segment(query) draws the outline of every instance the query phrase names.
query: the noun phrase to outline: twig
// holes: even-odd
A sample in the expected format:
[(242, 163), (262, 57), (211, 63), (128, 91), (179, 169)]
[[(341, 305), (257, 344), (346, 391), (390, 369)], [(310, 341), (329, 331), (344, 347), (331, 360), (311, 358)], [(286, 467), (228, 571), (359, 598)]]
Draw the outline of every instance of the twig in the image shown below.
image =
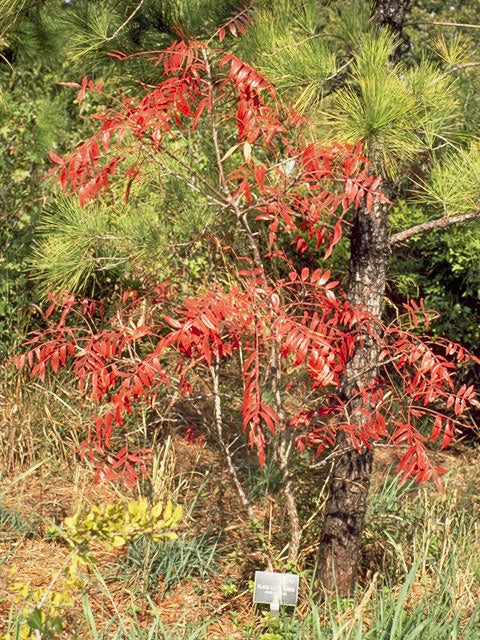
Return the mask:
[(280, 430), (278, 450), (279, 464), (280, 470), (282, 477), (282, 490), (284, 495), (290, 530), (289, 553), (288, 560), (296, 565), (299, 553), (302, 530), (293, 489), (292, 479), (289, 469), (290, 454), (293, 442), (293, 433), (290, 429), (287, 433), (285, 413), (280, 390), (280, 385), (281, 373), (278, 355), (278, 343), (274, 340), (272, 346), (271, 354), (272, 390), (274, 395), (276, 412), (279, 420), (279, 426)]
[(326, 464), (329, 460), (335, 457), (340, 456), (347, 452), (351, 451), (351, 447), (349, 446), (342, 449), (336, 449), (322, 460), (320, 462), (309, 465), (309, 470), (315, 470), (320, 468)]
[(415, 235), (425, 233), (437, 229), (443, 229), (454, 225), (478, 219), (480, 219), (480, 210), (477, 211), (459, 215), (458, 216), (444, 217), (416, 225), (404, 231), (392, 235), (389, 240), (390, 246), (392, 246), (408, 239)]
[(340, 72), (350, 65), (355, 59), (356, 58), (352, 57), (350, 59), (338, 68), (338, 69), (325, 79), (325, 81), (328, 81), (334, 79), (338, 74), (339, 76)]
[(303, 39), (298, 41), (293, 44), (289, 44), (279, 48), (274, 51), (270, 53), (262, 53), (263, 57), (271, 57), (275, 56), (282, 51), (293, 48), (301, 45), (312, 40), (320, 38), (327, 37), (335, 38), (340, 40), (345, 41), (342, 37), (337, 35), (324, 32), (316, 33)]
[(212, 134), (219, 177), (220, 184), (228, 197), (230, 194), (225, 178), (223, 168), (222, 159), (219, 146), (214, 107), (213, 88), (213, 84), (210, 64), (205, 50), (202, 50), (203, 57), (207, 74), (208, 82), (209, 110)]
[[(13, 16), (10, 22), (5, 26), (3, 30), (0, 34), (0, 41), (3, 39), (10, 28), (15, 25), (15, 24), (22, 13), (27, 12), (37, 6), (43, 4), (43, 0), (38, 0), (34, 2), (28, 6), (25, 6), (27, 0), (23, 0), (23, 5), (16, 10), (16, 15)], [(12, 12), (14, 14), (15, 12), (15, 7)]]
[(436, 26), (459, 27), (476, 29), (480, 29), (480, 25), (475, 24), (463, 23), (448, 22), (434, 21), (420, 21), (418, 22), (408, 22), (404, 23), (404, 27), (408, 26), (427, 25)]
[(237, 13), (230, 19), (225, 23), (218, 29), (214, 33), (207, 42), (208, 46), (214, 38), (219, 34), (222, 28), (224, 29), (237, 20), (241, 16), (249, 12), (253, 7), (257, 0), (251, 0), (249, 4), (243, 9)]
[(233, 200), (224, 175), (222, 160), (222, 155), (219, 146), (215, 115), (213, 95), (213, 84), (210, 67), (207, 55), (204, 51), (203, 53), (209, 84), (209, 89), (210, 103), (209, 108), (212, 134), (219, 177), (220, 187), (223, 189), (225, 196), (231, 205), (247, 237), (253, 256), (256, 268), (264, 270), (263, 263), (258, 245), (250, 228), (247, 217), (247, 211), (242, 211), (239, 206), (238, 201)]
[(140, 9), (144, 3), (145, 1), (146, 0), (141, 0), (137, 6), (124, 22), (118, 27), (112, 35), (106, 38), (105, 38), (101, 44), (103, 44), (110, 41), (114, 39), (123, 28), (130, 22)]
[(215, 419), (215, 424), (217, 432), (218, 440), (224, 451), (228, 471), (234, 483), (241, 501), (252, 521), (256, 521), (256, 517), (252, 505), (247, 496), (240, 481), (230, 453), (229, 447), (227, 446), (223, 437), (223, 422), (221, 400), (219, 388), (218, 364), (218, 355), (216, 364), (209, 367), (212, 379), (214, 395)]
[(457, 71), (469, 68), (480, 66), (480, 61), (476, 61), (478, 62), (472, 62), (455, 65), (443, 73), (440, 77), (440, 78), (444, 78), (453, 73)]
[[(163, 144), (161, 148), (164, 153), (171, 158), (189, 172), (189, 174), (193, 175), (210, 191), (216, 195), (219, 200), (217, 200), (206, 194), (203, 195), (217, 205), (222, 207), (229, 206), (224, 201), (224, 196), (200, 174), (195, 169), (172, 153)], [(171, 174), (187, 183), (193, 190), (199, 193), (202, 193), (198, 186), (188, 180), (186, 175), (177, 173), (169, 167), (162, 161), (143, 143), (139, 148), (146, 153), (155, 163), (159, 165)]]

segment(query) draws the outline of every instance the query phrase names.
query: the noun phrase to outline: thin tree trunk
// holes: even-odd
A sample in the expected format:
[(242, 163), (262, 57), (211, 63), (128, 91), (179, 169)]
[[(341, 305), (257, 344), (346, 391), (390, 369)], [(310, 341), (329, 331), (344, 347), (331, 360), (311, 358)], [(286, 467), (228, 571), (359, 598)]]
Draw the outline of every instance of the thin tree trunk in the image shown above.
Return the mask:
[(278, 454), (282, 479), (282, 488), (289, 525), (290, 532), (288, 561), (292, 564), (296, 565), (299, 553), (302, 529), (296, 503), (294, 489), (292, 479), (290, 472), (290, 464), (289, 445), (286, 441), (284, 428), (278, 450)]
[[(349, 444), (346, 432), (339, 432), (336, 443), (337, 450), (347, 448), (347, 452), (337, 458), (334, 466), (325, 513), (319, 555), (318, 576), (321, 584), (328, 590), (336, 589), (341, 596), (351, 594), (355, 584), (373, 460), (373, 450), (365, 448), (359, 451)], [(347, 291), (350, 302), (368, 309), (376, 318), (380, 318), (382, 313), (389, 251), (387, 221), (387, 203), (376, 202), (370, 214), (363, 206), (355, 214), (351, 238), (351, 252), (349, 282)], [(357, 389), (366, 385), (376, 376), (379, 350), (378, 340), (365, 334), (362, 346), (358, 345), (353, 357), (347, 365), (341, 387), (341, 394), (350, 414), (362, 403), (356, 396)], [(356, 424), (367, 418), (358, 413), (354, 418)]]

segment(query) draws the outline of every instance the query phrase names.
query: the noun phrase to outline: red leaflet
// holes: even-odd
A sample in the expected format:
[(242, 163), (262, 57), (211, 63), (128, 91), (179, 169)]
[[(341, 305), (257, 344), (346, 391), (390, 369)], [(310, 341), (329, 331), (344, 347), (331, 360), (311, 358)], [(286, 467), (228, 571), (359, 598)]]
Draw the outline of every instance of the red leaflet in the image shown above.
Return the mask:
[(324, 260), (327, 260), (330, 256), (335, 246), (342, 237), (342, 221), (340, 218), (335, 225), (334, 232), (330, 239), (329, 244), (324, 256)]
[(63, 161), (61, 157), (57, 155), (52, 151), (49, 151), (48, 154), (50, 158), (52, 161), (53, 162), (60, 165), (63, 164)]
[(309, 278), (310, 272), (308, 268), (306, 267), (304, 268), (303, 268), (301, 272), (300, 277), (303, 282), (306, 282)]
[(254, 171), (255, 177), (261, 193), (265, 190), (265, 181), (266, 171), (264, 166), (262, 165), (256, 167)]

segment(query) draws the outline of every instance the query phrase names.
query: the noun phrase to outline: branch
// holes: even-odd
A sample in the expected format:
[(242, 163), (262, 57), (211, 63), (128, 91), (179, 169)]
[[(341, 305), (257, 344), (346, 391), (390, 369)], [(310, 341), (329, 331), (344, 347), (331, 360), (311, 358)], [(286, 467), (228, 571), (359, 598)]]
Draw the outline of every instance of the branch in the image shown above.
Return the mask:
[(265, 274), (265, 271), (259, 248), (249, 225), (247, 217), (247, 211), (242, 212), (237, 201), (232, 200), (230, 191), (224, 174), (215, 115), (213, 92), (213, 83), (209, 61), (206, 53), (203, 50), (203, 56), (209, 84), (209, 107), (212, 137), (214, 146), (220, 186), (223, 190), (227, 199), (230, 203), (241, 225), (249, 243), (253, 256), (255, 267), (261, 269)]
[(455, 27), (459, 27), (476, 29), (480, 29), (480, 24), (458, 23), (452, 22), (430, 21), (420, 21), (418, 22), (408, 22), (404, 23), (404, 26), (410, 26), (425, 25), (438, 26)]
[[(105, 36), (99, 43), (95, 43), (90, 46), (86, 49), (80, 52), (73, 57), (76, 59), (95, 49), (99, 50), (98, 49), (106, 43), (111, 42), (120, 32), (134, 17), (138, 12), (143, 5), (146, 0), (141, 0), (132, 12), (126, 19), (114, 32), (111, 36)], [(126, 57), (132, 57), (136, 55), (144, 55), (145, 52), (141, 52), (140, 54), (134, 54)]]
[(9, 11), (8, 7), (4, 8), (2, 7), (0, 10), (5, 13), (4, 19), (10, 19), (10, 16), (16, 12), (16, 15), (13, 15), (12, 19), (4, 26), (3, 19), (2, 22), (3, 30), (0, 34), (0, 41), (2, 41), (6, 35), (9, 29), (13, 27), (23, 12), (24, 13), (28, 13), (32, 9), (39, 5), (43, 4), (45, 0), (38, 0), (27, 6), (25, 6), (27, 0), (20, 0), (19, 5), (22, 4), (17, 9), (14, 2)]
[(172, 175), (185, 182), (193, 190), (205, 196), (207, 200), (219, 207), (223, 208), (230, 205), (223, 201), (224, 196), (216, 189), (200, 174), (192, 167), (187, 163), (183, 161), (170, 151), (163, 145), (160, 147), (162, 151), (176, 162), (186, 169), (189, 175), (193, 175), (211, 192), (218, 196), (219, 199), (216, 199), (204, 192), (186, 177), (187, 174), (181, 174), (176, 172), (169, 167), (159, 158), (142, 142), (140, 149), (146, 153), (155, 163)]
[(212, 379), (214, 400), (215, 418), (215, 424), (217, 432), (217, 436), (220, 444), (224, 451), (228, 471), (233, 481), (240, 499), (250, 518), (253, 523), (257, 521), (255, 513), (252, 505), (246, 494), (238, 476), (237, 472), (230, 453), (230, 449), (225, 442), (223, 435), (223, 421), (221, 399), (220, 393), (218, 369), (219, 365), (219, 359), (217, 354), (216, 362), (214, 366), (210, 366), (210, 371)]
[(249, 4), (230, 18), (227, 22), (220, 26), (214, 33), (207, 42), (207, 46), (210, 45), (211, 41), (219, 34), (222, 28), (225, 29), (231, 24), (235, 22), (241, 16), (247, 14), (254, 6), (257, 0), (251, 0)]
[(480, 210), (477, 211), (450, 217), (444, 217), (416, 225), (404, 231), (393, 234), (390, 238), (389, 242), (391, 246), (407, 240), (413, 236), (431, 231), (437, 229), (443, 229), (454, 225), (473, 220), (480, 219)]
[(454, 66), (446, 71), (442, 74), (441, 78), (444, 78), (451, 74), (456, 72), (457, 71), (469, 68), (480, 66), (480, 61), (475, 61), (477, 62), (472, 62), (460, 64)]
[(214, 106), (213, 87), (213, 83), (210, 64), (205, 49), (202, 52), (208, 79), (209, 112), (210, 116), (212, 134), (212, 138), (214, 145), (217, 167), (218, 168), (219, 180), (220, 185), (228, 198), (230, 194), (225, 178), (223, 167), (221, 154), (218, 139)]
[[(294, 43), (296, 47), (301, 45), (309, 41), (320, 38), (325, 37), (335, 38), (345, 42), (345, 38), (331, 33), (322, 32), (320, 33), (316, 33)], [(274, 52), (266, 53), (262, 52), (263, 57), (272, 57), (283, 51), (287, 50), (292, 46), (289, 44), (272, 51)]]
[(123, 28), (130, 22), (140, 9), (144, 3), (145, 1), (146, 0), (141, 0), (134, 10), (133, 11), (127, 18), (115, 31), (112, 35), (108, 37), (103, 40), (102, 44), (109, 42), (114, 39)]

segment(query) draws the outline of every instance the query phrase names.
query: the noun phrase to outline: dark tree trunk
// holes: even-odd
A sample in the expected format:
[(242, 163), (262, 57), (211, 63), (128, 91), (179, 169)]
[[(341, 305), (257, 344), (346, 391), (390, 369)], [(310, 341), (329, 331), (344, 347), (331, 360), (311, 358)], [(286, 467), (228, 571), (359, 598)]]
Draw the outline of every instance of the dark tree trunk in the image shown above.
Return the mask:
[(373, 8), (372, 18), (378, 24), (389, 29), (394, 35), (398, 37), (398, 44), (391, 57), (391, 62), (395, 63), (400, 60), (404, 48), (408, 44), (405, 39), (403, 33), (403, 28), (405, 21), (405, 16), (410, 0), (375, 0)]
[[(374, 453), (371, 449), (355, 450), (344, 431), (337, 435), (336, 447), (339, 453), (334, 465), (324, 519), (319, 555), (319, 581), (328, 590), (337, 590), (341, 596), (351, 594), (355, 583)], [(376, 202), (369, 213), (363, 206), (356, 212), (352, 228), (349, 283), (347, 292), (350, 303), (366, 308), (377, 318), (381, 317), (384, 297), (389, 250), (387, 220), (387, 203)], [(365, 334), (363, 345), (359, 345), (347, 366), (341, 386), (341, 394), (350, 414), (361, 401), (355, 397), (358, 388), (366, 385), (376, 377), (380, 341)], [(358, 413), (354, 418), (356, 425), (364, 418)]]
[[(329, 591), (336, 590), (341, 597), (351, 594), (355, 585), (373, 461), (373, 451), (368, 449), (357, 451), (350, 442), (345, 432), (340, 432), (335, 443), (338, 454), (334, 465), (324, 519), (319, 551), (318, 578), (321, 585)], [(388, 205), (377, 201), (369, 214), (363, 206), (355, 213), (352, 232), (349, 272), (348, 297), (351, 303), (368, 309), (377, 318), (381, 320), (389, 257), (389, 244), (387, 218)], [(355, 395), (358, 388), (367, 385), (376, 377), (379, 351), (379, 341), (366, 335), (362, 346), (359, 345), (347, 366), (341, 386), (341, 396), (351, 413), (361, 401)], [(409, 0), (374, 0), (372, 19), (380, 25), (388, 28), (399, 38), (399, 45), (392, 56), (392, 63), (397, 62), (401, 55), (402, 41), (402, 32)], [(363, 418), (357, 414), (354, 421), (357, 425)], [(379, 163), (374, 164), (375, 172), (381, 172)]]
[(382, 26), (386, 26), (395, 34), (401, 35), (405, 21), (405, 16), (410, 0), (375, 0), (373, 10), (373, 17), (375, 21)]

